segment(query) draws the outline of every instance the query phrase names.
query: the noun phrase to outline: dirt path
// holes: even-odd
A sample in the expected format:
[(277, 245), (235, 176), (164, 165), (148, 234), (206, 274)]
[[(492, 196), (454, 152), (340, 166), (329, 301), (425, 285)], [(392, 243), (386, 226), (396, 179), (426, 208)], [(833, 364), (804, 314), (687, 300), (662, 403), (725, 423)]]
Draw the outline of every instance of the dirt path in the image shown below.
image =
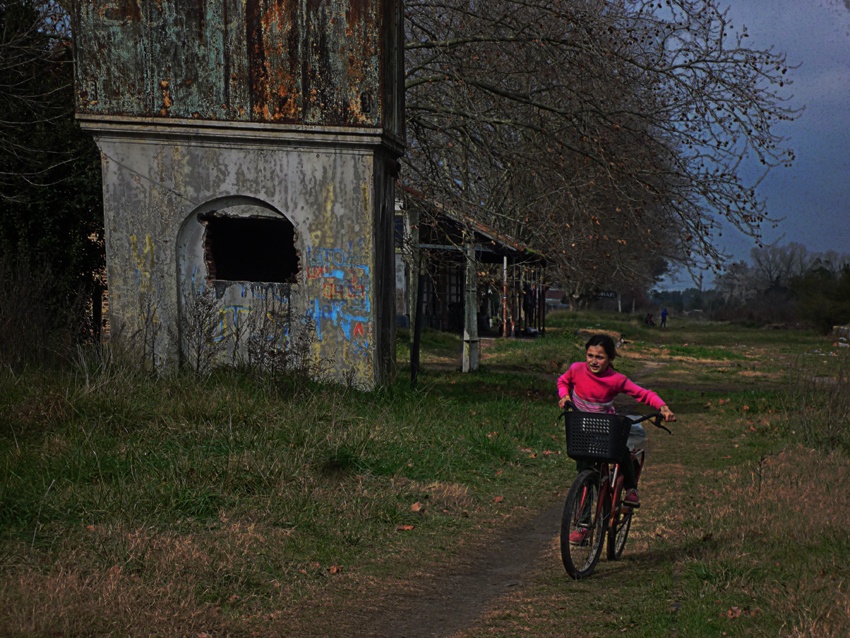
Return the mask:
[(487, 549), (469, 555), (420, 581), (415, 591), (393, 596), (384, 601), (384, 611), (376, 610), (369, 623), (358, 636), (397, 638), (440, 638), (452, 636), (473, 626), (497, 599), (523, 584), (523, 580), (532, 571), (530, 567), (542, 558), (553, 538), (558, 534), (562, 504), (558, 502), (528, 521), (492, 541)]
[[(689, 502), (689, 495), (701, 467), (682, 464), (683, 451), (697, 449), (708, 459), (715, 457), (725, 440), (710, 418), (692, 410), (687, 411), (681, 411), (672, 438), (660, 433), (650, 444), (651, 468), (642, 482), (645, 504), (633, 527), (626, 554), (621, 562), (602, 561), (592, 579), (573, 582), (562, 569), (558, 548), (560, 517), (568, 484), (563, 486), (563, 494), (552, 494), (542, 511), (515, 511), (500, 530), (491, 528), (463, 539), (463, 544), (444, 555), (415, 561), (418, 567), (404, 577), (384, 576), (367, 583), (360, 582), (347, 597), (343, 608), (311, 609), (312, 622), (298, 637), (340, 635), (362, 638), (454, 638), (503, 637), (519, 635), (584, 637), (597, 635), (602, 626), (621, 635), (635, 635), (629, 599), (647, 600), (644, 593), (648, 586), (654, 588), (649, 604), (656, 605), (665, 626), (656, 635), (685, 636), (689, 630), (677, 626), (682, 607), (682, 562), (688, 547), (680, 538)], [(664, 389), (667, 364), (647, 358), (631, 376), (648, 387)], [(621, 396), (617, 408), (627, 411), (634, 401)], [(345, 632), (335, 631), (341, 617), (346, 621)], [(712, 387), (712, 391), (734, 390), (727, 381), (724, 388)], [(556, 375), (546, 374), (554, 389)], [(406, 557), (395, 556), (388, 561), (404, 561)]]
[[(551, 506), (489, 541), (487, 546), (453, 559), (450, 565), (435, 564), (428, 573), (418, 573), (415, 584), (399, 583), (388, 592), (385, 587), (379, 600), (373, 599), (354, 614), (355, 621), (345, 634), (359, 638), (447, 638), (469, 632), (506, 595), (520, 590), (546, 566), (553, 560), (551, 549), (558, 542), (564, 494), (554, 498)], [(653, 362), (647, 364), (634, 378), (650, 375), (663, 365)]]
[(562, 500), (553, 494), (551, 506), (540, 512), (528, 512), (525, 520), (494, 534), (484, 533), (474, 538), (465, 538), (465, 546), (449, 552), (443, 560), (429, 561), (404, 578), (389, 576), (365, 582), (359, 579), (349, 581), (347, 593), (321, 604), (291, 610), (284, 635), (306, 638), (333, 636), (360, 638), (447, 638), (473, 632), (487, 613), (502, 606), (506, 597), (527, 587), (535, 572), (533, 566), (551, 562), (551, 548), (559, 533)]
[[(341, 608), (339, 596), (322, 608), (309, 610), (310, 621), (303, 620), (305, 610), (293, 610), (293, 617), (301, 621), (291, 637), (343, 635), (358, 638), (504, 638), (519, 636), (587, 638), (604, 634), (652, 636), (721, 635), (712, 632), (713, 626), (688, 625), (696, 607), (707, 603), (686, 596), (689, 557), (700, 552), (702, 543), (712, 539), (700, 535), (701, 502), (717, 493), (717, 475), (710, 470), (730, 453), (744, 433), (731, 440), (728, 427), (698, 399), (691, 398), (682, 405), (672, 436), (661, 433), (650, 437), (650, 463), (641, 483), (644, 504), (631, 530), (628, 547), (621, 562), (602, 560), (592, 578), (573, 582), (561, 568), (558, 544), (561, 510), (568, 483), (561, 494), (551, 493), (540, 511), (517, 509), (501, 522), (491, 519), (486, 527), (467, 535), (443, 555), (387, 556), (388, 573), (375, 575), (367, 582), (353, 578)], [(710, 388), (680, 363), (671, 370), (666, 363), (646, 359), (632, 376), (650, 388), (676, 387), (715, 393), (740, 391), (742, 379), (738, 376), (710, 380)], [(392, 564), (413, 566), (403, 577), (392, 574)], [(641, 620), (649, 617), (654, 621), (651, 629), (641, 626)], [(713, 542), (734, 544), (734, 539), (720, 539)], [(694, 362), (704, 373), (706, 363)], [(617, 406), (627, 410), (628, 400)], [(554, 387), (555, 375), (547, 375)]]
[[(510, 599), (522, 599), (543, 573), (562, 582), (566, 588), (571, 582), (562, 569), (559, 558), (553, 550), (557, 546), (566, 484), (563, 494), (552, 495), (550, 505), (542, 511), (526, 513), (525, 519), (492, 537), (482, 536), (477, 547), (465, 548), (444, 561), (437, 561), (416, 572), (415, 578), (394, 582), (390, 579), (374, 587), (366, 587), (352, 597), (356, 602), (345, 609), (344, 616), (349, 623), (344, 635), (360, 638), (445, 638), (486, 634), (485, 620), (488, 614), (497, 613), (512, 605)], [(310, 627), (317, 636), (330, 635), (328, 625), (322, 621), (340, 617), (340, 610), (325, 609)], [(635, 378), (650, 375), (658, 369), (659, 363), (645, 366)]]

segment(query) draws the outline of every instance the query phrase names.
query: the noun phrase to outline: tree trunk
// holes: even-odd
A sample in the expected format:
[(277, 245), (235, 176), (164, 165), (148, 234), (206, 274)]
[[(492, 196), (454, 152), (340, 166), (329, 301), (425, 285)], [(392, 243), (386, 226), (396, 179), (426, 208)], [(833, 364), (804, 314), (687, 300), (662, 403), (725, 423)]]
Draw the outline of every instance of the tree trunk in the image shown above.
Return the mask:
[(466, 267), (464, 309), (465, 319), (462, 369), (464, 373), (478, 370), (479, 362), (479, 349), (480, 345), (478, 332), (477, 313), (477, 272), (474, 242), (470, 233), (466, 238), (465, 243)]

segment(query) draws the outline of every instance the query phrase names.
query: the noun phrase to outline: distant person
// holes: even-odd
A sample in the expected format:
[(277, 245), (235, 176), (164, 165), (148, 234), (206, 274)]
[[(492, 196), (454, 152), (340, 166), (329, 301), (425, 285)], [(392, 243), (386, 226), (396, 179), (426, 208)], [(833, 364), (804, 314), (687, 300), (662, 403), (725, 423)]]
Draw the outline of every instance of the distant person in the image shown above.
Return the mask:
[[(569, 368), (557, 381), (557, 390), (560, 398), (559, 405), (563, 410), (567, 401), (571, 401), (578, 411), (615, 414), (613, 399), (621, 393), (628, 395), (660, 412), (665, 421), (675, 421), (675, 415), (658, 394), (639, 386), (613, 368), (612, 363), (616, 356), (616, 347), (612, 338), (602, 334), (595, 334), (586, 343), (586, 361), (573, 363)], [(638, 507), (640, 503), (637, 487), (636, 471), (633, 464), (624, 458), (621, 463), (626, 493), (623, 504), (632, 507)], [(583, 539), (583, 533), (579, 530), (570, 535), (570, 543), (579, 544)], [(592, 462), (577, 461), (578, 472), (594, 467)]]
[(666, 307), (664, 307), (661, 312), (661, 320), (660, 327), (664, 328), (666, 325), (668, 313), (668, 311)]
[(645, 325), (649, 326), (651, 327), (656, 325), (653, 314), (651, 313), (647, 313), (644, 320)]

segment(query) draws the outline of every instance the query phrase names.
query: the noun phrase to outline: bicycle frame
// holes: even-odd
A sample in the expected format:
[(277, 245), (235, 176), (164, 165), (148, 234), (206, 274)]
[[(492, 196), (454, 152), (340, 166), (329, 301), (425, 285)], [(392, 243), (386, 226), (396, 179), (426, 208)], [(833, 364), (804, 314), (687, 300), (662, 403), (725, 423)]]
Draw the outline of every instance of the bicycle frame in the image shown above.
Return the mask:
[[(584, 578), (592, 573), (605, 545), (609, 560), (619, 560), (627, 541), (634, 509), (622, 502), (625, 478), (619, 461), (603, 457), (591, 464), (577, 476), (567, 496), (561, 526), (561, 553), (566, 571), (575, 579)], [(635, 478), (640, 479), (646, 458), (646, 449), (643, 444), (639, 444), (629, 452), (628, 461), (635, 464)], [(660, 412), (641, 417), (631, 417), (632, 426), (645, 420), (653, 419), (653, 425), (669, 432), (667, 428), (660, 424)], [(570, 430), (568, 425), (568, 449), (570, 444)], [(589, 421), (591, 428), (600, 422)], [(585, 421), (578, 422), (584, 428)], [(586, 443), (579, 438), (579, 443)]]
[[(618, 497), (622, 490), (624, 478), (620, 470), (620, 464), (615, 462), (600, 462), (597, 466), (597, 470), (600, 474), (600, 493), (597, 505), (597, 510), (594, 514), (594, 520), (598, 517), (603, 515), (605, 503), (609, 504), (608, 513), (608, 519), (605, 523), (606, 529), (613, 529), (616, 516), (623, 510), (633, 509), (620, 503)], [(639, 480), (645, 461), (647, 451), (643, 448), (637, 448), (631, 452), (630, 457), (633, 462), (637, 461), (636, 476)]]
[[(600, 470), (602, 486), (601, 490), (604, 497), (610, 501), (609, 517), (605, 527), (613, 530), (617, 514), (622, 510), (628, 511), (634, 509), (619, 502), (618, 495), (622, 493), (623, 485), (625, 479), (620, 470), (620, 463), (602, 463)], [(637, 462), (635, 477), (639, 480), (645, 462), (646, 454), (645, 448), (636, 448), (630, 452), (630, 458), (632, 462)], [(600, 496), (600, 505), (604, 499)]]

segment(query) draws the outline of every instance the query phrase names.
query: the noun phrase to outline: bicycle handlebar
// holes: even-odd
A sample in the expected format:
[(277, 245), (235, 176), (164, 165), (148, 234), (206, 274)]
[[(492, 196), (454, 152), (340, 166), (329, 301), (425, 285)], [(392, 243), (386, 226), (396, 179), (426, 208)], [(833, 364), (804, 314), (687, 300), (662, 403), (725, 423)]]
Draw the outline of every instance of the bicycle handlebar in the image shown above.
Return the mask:
[[(635, 419), (630, 419), (634, 425), (648, 420), (652, 420), (651, 423), (657, 428), (665, 430), (667, 433), (672, 434), (671, 430), (665, 426), (661, 424), (662, 414), (656, 411), (647, 415), (640, 416)], [(565, 404), (562, 415), (562, 418), (568, 410), (578, 411), (575, 406), (571, 401), (567, 401)]]
[(655, 412), (648, 415), (639, 417), (638, 419), (633, 419), (631, 423), (635, 424), (652, 419), (651, 423), (657, 428), (662, 429), (671, 434), (672, 434), (671, 430), (665, 426), (661, 424), (662, 416), (660, 412)]

